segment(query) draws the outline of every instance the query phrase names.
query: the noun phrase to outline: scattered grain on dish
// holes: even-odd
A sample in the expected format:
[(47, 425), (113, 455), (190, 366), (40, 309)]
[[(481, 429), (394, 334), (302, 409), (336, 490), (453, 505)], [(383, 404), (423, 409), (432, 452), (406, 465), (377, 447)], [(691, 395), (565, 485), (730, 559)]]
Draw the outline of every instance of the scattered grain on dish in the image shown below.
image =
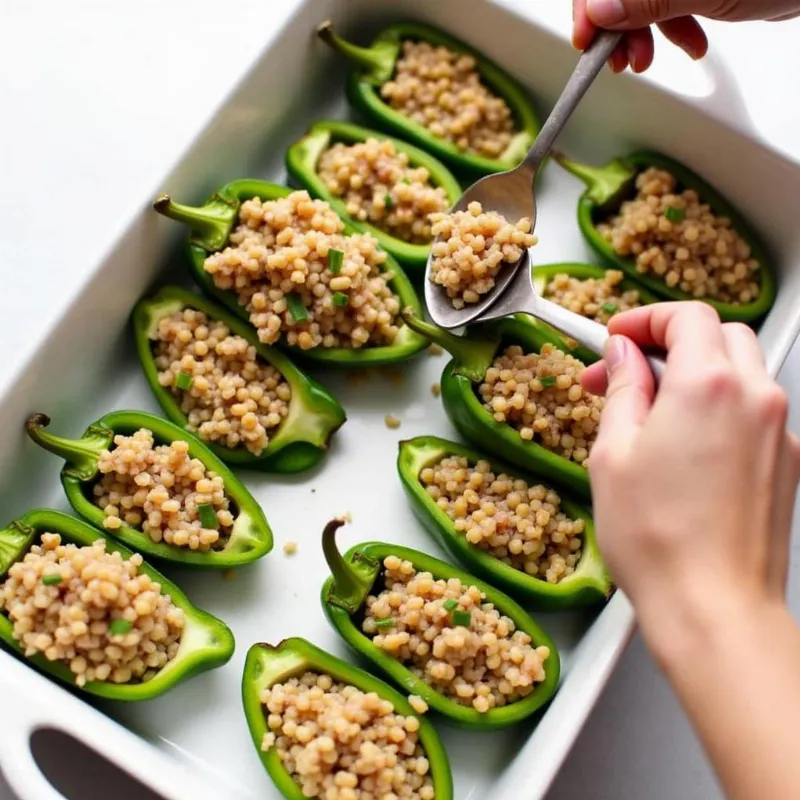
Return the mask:
[(436, 383), (434, 383), (431, 387), (431, 392), (433, 396), (438, 398), (441, 394), (441, 388), (440, 384)]
[[(184, 308), (160, 319), (154, 335), (155, 341), (154, 353), (159, 382), (179, 400), (181, 410), (187, 415), (188, 428), (204, 440), (230, 448), (244, 447), (256, 456), (261, 455), (269, 443), (269, 434), (277, 428), (288, 414), (292, 389), (279, 371), (258, 356), (255, 348), (242, 337), (233, 334), (225, 324), (191, 308)], [(180, 388), (180, 382), (190, 383), (188, 389)]]
[(337, 142), (323, 152), (318, 163), (318, 174), (332, 194), (344, 201), (348, 215), (360, 221), (368, 223), (405, 242), (416, 244), (428, 244), (432, 238), (429, 214), (446, 210), (450, 204), (447, 194), (443, 188), (433, 185), (429, 171), (424, 167), (410, 167), (407, 153), (397, 151), (392, 140), (371, 138), (349, 145)]
[[(262, 343), (274, 344), (283, 335), (287, 344), (306, 350), (317, 347), (356, 348), (391, 345), (398, 332), (399, 301), (389, 285), (392, 273), (380, 271), (387, 257), (371, 234), (361, 233), (344, 235), (342, 222), (325, 201), (311, 199), (307, 191), (295, 191), (284, 198), (268, 201), (252, 198), (242, 203), (239, 212), (239, 223), (231, 234), (227, 248), (205, 258), (204, 268), (212, 277), (217, 288), (236, 292), (240, 304), (246, 308)], [(341, 253), (341, 263), (330, 268), (330, 254), (333, 249)]]
[(373, 692), (366, 693), (353, 686), (334, 681), (330, 676), (309, 671), (299, 677), (293, 677), (262, 691), (260, 698), (265, 710), (269, 731), (262, 740), (261, 749), (265, 752), (275, 748), (283, 765), (306, 797), (330, 800), (383, 800), (405, 798), (412, 800), (435, 800), (429, 762), (419, 741), (420, 720), (414, 716), (404, 716), (396, 713), (392, 703)]
[(222, 576), (224, 581), (230, 582), (236, 579), (237, 574), (236, 570), (231, 568), (232, 569), (227, 569), (222, 571)]
[(580, 377), (585, 368), (584, 364), (572, 356), (563, 352), (550, 343), (545, 343), (539, 353), (526, 353), (518, 345), (509, 346), (495, 358), (478, 389), (479, 398), (498, 422), (504, 422), (516, 429), (523, 440), (535, 442), (560, 455), (587, 467), (590, 449), (595, 441), (605, 398), (590, 394), (581, 386)]
[(417, 572), (412, 563), (393, 555), (384, 559), (384, 590), (368, 597), (362, 628), (376, 646), (408, 666), (414, 673), (436, 690), (459, 703), (483, 712), (517, 701), (529, 695), (545, 677), (544, 662), (550, 654), (547, 646), (533, 647), (529, 635), (516, 629), (513, 621), (499, 613), (476, 585), (463, 585), (459, 579), (437, 580), (428, 572)]
[(459, 149), (489, 158), (500, 158), (510, 145), (515, 132), (511, 110), (503, 98), (495, 95), (482, 81), (472, 55), (427, 43), (407, 40), (402, 43), (402, 53), (397, 62), (393, 78), (381, 87), (381, 95), (395, 110), (425, 127), (435, 136), (451, 142)]
[(536, 244), (537, 239), (531, 232), (531, 220), (524, 218), (512, 224), (495, 211), (484, 212), (480, 203), (473, 200), (466, 210), (432, 215), (434, 235), (440, 238), (432, 245), (431, 281), (444, 287), (455, 308), (475, 303), (494, 287), (496, 277), (504, 265), (517, 263), (526, 249)]
[(635, 289), (623, 289), (620, 285), (625, 275), (619, 270), (607, 270), (602, 278), (578, 278), (565, 273), (557, 273), (547, 284), (545, 290), (547, 298), (572, 311), (606, 325), (613, 315), (638, 307), (642, 305), (639, 291)]
[(283, 551), (285, 555), (289, 556), (293, 555), (297, 552), (298, 546), (297, 542), (293, 541), (289, 541), (283, 544)]
[(106, 543), (102, 538), (85, 547), (63, 542), (59, 534), (46, 532), (22, 559), (11, 566), (0, 588), (0, 610), (7, 615), (13, 627), (13, 636), (28, 657), (40, 654), (50, 662), (58, 661), (68, 665), (78, 687), (94, 681), (123, 684), (148, 681), (177, 654), (185, 622), (184, 614), (148, 575), (140, 571), (142, 556), (136, 553), (125, 559), (117, 552), (106, 552)]
[(619, 255), (634, 257), (638, 272), (661, 278), (668, 287), (676, 287), (698, 298), (709, 298), (732, 304), (745, 304), (754, 301), (759, 295), (758, 271), (759, 263), (752, 255), (750, 246), (733, 227), (730, 218), (716, 215), (695, 191), (690, 189), (680, 191), (675, 177), (666, 171), (651, 167), (639, 173), (636, 179), (637, 194), (633, 199), (623, 202), (619, 213), (598, 226), (599, 231)]
[(414, 711), (418, 714), (422, 714), (426, 713), (429, 709), (428, 704), (420, 697), (416, 695), (409, 695), (408, 700)]
[[(151, 431), (143, 427), (130, 436), (119, 434), (114, 437), (114, 448), (101, 452), (98, 464), (101, 477), (93, 489), (93, 501), (104, 513), (104, 527), (113, 531), (125, 525), (142, 530), (152, 541), (202, 551), (222, 548), (229, 537), (234, 520), (222, 478), (206, 468), (200, 460), (190, 456), (188, 442), (180, 440), (164, 445), (156, 445)], [(202, 517), (210, 515), (217, 527), (204, 527)]]
[(385, 418), (385, 424), (387, 428), (392, 429), (398, 429), (401, 425), (401, 420), (398, 418), (388, 413)]
[(444, 353), (444, 349), (439, 345), (435, 343), (431, 343), (427, 349), (428, 354), (432, 356), (439, 356)]
[(561, 509), (561, 497), (552, 489), (501, 473), (494, 473), (489, 462), (480, 459), (472, 466), (463, 456), (447, 456), (419, 473), (428, 494), (453, 521), (456, 531), (464, 535), (467, 541), (516, 569), (551, 583), (557, 583), (572, 574), (580, 559), (584, 520), (572, 518)]

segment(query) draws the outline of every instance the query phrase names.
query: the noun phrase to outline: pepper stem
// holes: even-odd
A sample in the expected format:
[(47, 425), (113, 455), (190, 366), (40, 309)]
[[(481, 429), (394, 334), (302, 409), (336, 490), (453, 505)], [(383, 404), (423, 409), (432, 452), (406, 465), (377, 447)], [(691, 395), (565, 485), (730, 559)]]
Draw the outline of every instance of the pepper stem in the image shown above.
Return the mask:
[(32, 527), (24, 524), (18, 520), (14, 520), (6, 527), (0, 530), (0, 578), (4, 577), (12, 565), (23, 557), (33, 542), (37, 531)]
[(465, 376), (474, 382), (481, 381), (492, 362), (500, 342), (497, 337), (487, 339), (474, 336), (457, 336), (418, 317), (412, 308), (406, 307), (401, 314), (406, 325), (417, 333), (442, 347), (452, 355), (456, 364), (455, 372)]
[(50, 419), (46, 414), (37, 413), (30, 416), (26, 423), (26, 430), (31, 439), (45, 449), (63, 458), (68, 464), (67, 472), (81, 481), (91, 480), (96, 474), (100, 453), (110, 445), (114, 436), (113, 431), (100, 425), (95, 424), (89, 427), (81, 439), (72, 440), (56, 436), (44, 430), (50, 424)]
[(317, 27), (317, 35), (334, 50), (352, 62), (365, 70), (365, 78), (378, 85), (390, 80), (393, 74), (398, 51), (396, 43), (388, 42), (378, 42), (369, 48), (360, 47), (345, 40), (335, 33), (332, 22), (328, 19)]
[(237, 200), (225, 197), (219, 193), (215, 194), (207, 204), (198, 208), (175, 203), (167, 193), (161, 193), (153, 203), (154, 209), (160, 214), (187, 225), (191, 230), (190, 243), (211, 252), (218, 251), (226, 245), (238, 212), (239, 204)]
[(551, 150), (551, 156), (560, 166), (583, 182), (587, 187), (587, 197), (600, 208), (606, 209), (617, 205), (624, 195), (629, 193), (636, 176), (636, 170), (625, 163), (620, 159), (615, 159), (600, 167), (585, 165), (568, 158), (564, 153), (556, 150)]
[(322, 534), (322, 544), (324, 556), (333, 577), (334, 585), (327, 601), (343, 607), (351, 614), (356, 612), (362, 605), (373, 586), (380, 571), (380, 563), (357, 553), (349, 563), (343, 556), (336, 545), (336, 531), (345, 524), (343, 519), (337, 518), (330, 521), (325, 527)]

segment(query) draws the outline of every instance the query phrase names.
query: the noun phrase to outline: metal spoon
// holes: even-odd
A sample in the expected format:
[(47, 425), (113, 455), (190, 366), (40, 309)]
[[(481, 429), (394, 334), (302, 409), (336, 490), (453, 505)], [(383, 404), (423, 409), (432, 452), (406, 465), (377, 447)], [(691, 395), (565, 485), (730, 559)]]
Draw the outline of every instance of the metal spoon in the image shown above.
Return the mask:
[[(535, 230), (536, 212), (534, 185), (538, 170), (561, 130), (623, 36), (620, 32), (602, 31), (581, 56), (570, 79), (524, 160), (512, 170), (483, 177), (466, 190), (450, 212), (465, 210), (472, 201), (479, 201), (485, 211), (495, 211), (511, 221), (526, 217), (531, 220), (531, 230)], [(572, 312), (538, 295), (532, 283), (529, 251), (525, 250), (518, 263), (505, 265), (496, 278), (495, 287), (478, 302), (459, 309), (454, 308), (443, 287), (431, 281), (432, 254), (428, 259), (425, 282), (425, 297), (428, 310), (433, 322), (442, 328), (453, 329), (475, 321), (487, 321), (517, 313), (526, 313), (554, 326), (589, 349), (601, 355), (609, 335), (605, 326)], [(665, 360), (651, 355), (648, 360), (657, 383), (665, 368)]]

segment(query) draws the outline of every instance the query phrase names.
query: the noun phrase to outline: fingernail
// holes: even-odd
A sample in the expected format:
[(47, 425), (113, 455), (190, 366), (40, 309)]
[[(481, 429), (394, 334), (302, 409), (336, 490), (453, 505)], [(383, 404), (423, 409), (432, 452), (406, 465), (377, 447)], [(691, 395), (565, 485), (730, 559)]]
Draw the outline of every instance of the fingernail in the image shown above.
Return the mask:
[(625, 338), (621, 336), (611, 336), (608, 340), (604, 352), (603, 359), (606, 365), (607, 374), (611, 375), (626, 359), (627, 355), (627, 342)]
[(627, 17), (627, 12), (622, 0), (587, 0), (587, 14), (592, 22), (601, 27), (604, 27), (617, 24), (624, 21)]

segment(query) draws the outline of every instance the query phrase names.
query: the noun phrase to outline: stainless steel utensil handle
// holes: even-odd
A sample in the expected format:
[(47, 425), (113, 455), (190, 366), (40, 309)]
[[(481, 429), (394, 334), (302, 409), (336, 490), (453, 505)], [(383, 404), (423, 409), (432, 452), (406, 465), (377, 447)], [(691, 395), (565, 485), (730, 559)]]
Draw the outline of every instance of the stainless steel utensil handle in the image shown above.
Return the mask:
[(581, 56), (573, 73), (524, 160), (524, 164), (536, 170), (549, 151), (563, 127), (623, 36), (623, 32), (601, 31)]
[[(535, 298), (535, 316), (560, 330), (567, 336), (574, 339), (580, 344), (598, 354), (602, 355), (609, 336), (608, 330), (604, 325), (572, 312), (553, 302), (540, 296)], [(656, 385), (660, 383), (666, 368), (666, 363), (664, 359), (657, 356), (645, 356), (653, 373)]]

